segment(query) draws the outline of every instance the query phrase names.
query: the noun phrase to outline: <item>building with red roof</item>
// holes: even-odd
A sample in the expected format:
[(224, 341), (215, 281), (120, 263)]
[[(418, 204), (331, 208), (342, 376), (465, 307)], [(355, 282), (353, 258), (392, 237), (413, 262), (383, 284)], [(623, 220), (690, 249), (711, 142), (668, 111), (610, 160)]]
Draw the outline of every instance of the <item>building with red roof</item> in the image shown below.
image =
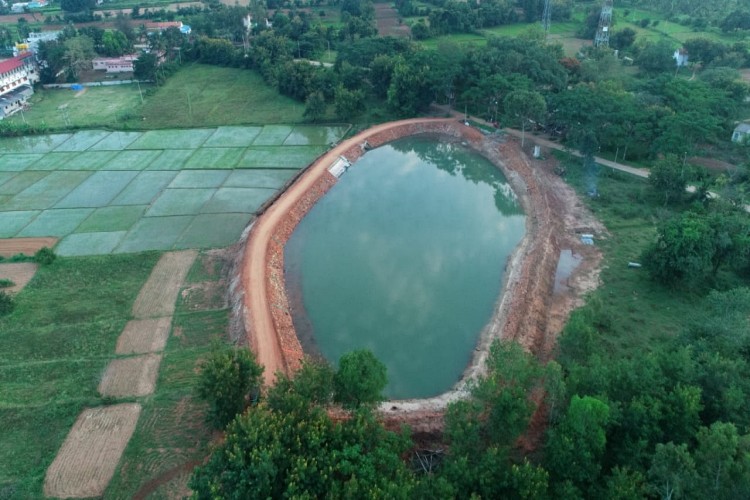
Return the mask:
[(0, 61), (0, 119), (7, 117), (21, 109), (26, 103), (28, 99), (33, 93), (33, 84), (39, 80), (39, 73), (31, 53), (25, 53), (10, 59)]

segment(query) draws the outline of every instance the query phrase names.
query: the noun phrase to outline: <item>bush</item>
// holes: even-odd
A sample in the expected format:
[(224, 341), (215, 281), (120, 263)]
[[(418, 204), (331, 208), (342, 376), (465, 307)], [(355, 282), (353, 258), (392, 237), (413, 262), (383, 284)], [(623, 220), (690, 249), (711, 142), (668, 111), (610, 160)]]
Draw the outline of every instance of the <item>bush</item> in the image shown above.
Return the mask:
[(44, 266), (48, 265), (53, 263), (56, 258), (56, 255), (53, 250), (47, 247), (44, 247), (35, 253), (34, 257), (34, 261)]
[(209, 404), (208, 421), (217, 428), (222, 429), (244, 410), (249, 396), (260, 387), (263, 367), (257, 364), (254, 355), (249, 349), (241, 348), (230, 348), (212, 352), (201, 364), (201, 371), (197, 389), (198, 397)]
[(0, 291), (0, 316), (4, 316), (11, 313), (15, 307), (15, 303), (12, 297), (4, 291)]

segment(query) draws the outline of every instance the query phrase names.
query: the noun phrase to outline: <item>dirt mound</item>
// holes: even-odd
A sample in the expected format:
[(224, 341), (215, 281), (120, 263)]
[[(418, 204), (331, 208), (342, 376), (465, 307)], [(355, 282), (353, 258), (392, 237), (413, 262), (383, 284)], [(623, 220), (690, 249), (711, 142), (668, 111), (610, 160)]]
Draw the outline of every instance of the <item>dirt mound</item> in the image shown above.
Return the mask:
[(28, 283), (32, 279), (38, 268), (38, 264), (25, 262), (27, 263), (12, 263), (0, 264), (0, 279), (6, 279), (12, 281), (15, 285), (5, 288), (0, 288), (0, 291), (4, 291), (10, 293), (19, 293)]
[(170, 316), (174, 313), (176, 298), (188, 272), (197, 256), (197, 252), (193, 250), (165, 253), (160, 259), (152, 271), (147, 281), (142, 288), (133, 306), (133, 316), (138, 319)]
[(98, 497), (103, 494), (120, 460), (122, 454), (134, 430), (142, 407), (136, 403), (127, 403), (118, 405), (86, 409), (78, 418), (46, 474), (44, 485), (44, 496), (62, 498), (81, 498)]
[(50, 237), (43, 237), (39, 238), (20, 238), (0, 239), (0, 256), (5, 257), (11, 257), (17, 254), (33, 255), (40, 249), (45, 247), (52, 248), (56, 245), (58, 238)]
[(163, 350), (168, 338), (171, 326), (171, 317), (165, 317), (163, 318), (158, 318), (138, 320), (132, 320), (127, 323), (117, 342), (116, 353), (120, 355), (127, 354), (141, 354), (157, 352)]
[(104, 396), (117, 397), (135, 397), (148, 395), (153, 393), (155, 386), (161, 359), (161, 355), (151, 354), (112, 360), (108, 366), (98, 388), (99, 392)]

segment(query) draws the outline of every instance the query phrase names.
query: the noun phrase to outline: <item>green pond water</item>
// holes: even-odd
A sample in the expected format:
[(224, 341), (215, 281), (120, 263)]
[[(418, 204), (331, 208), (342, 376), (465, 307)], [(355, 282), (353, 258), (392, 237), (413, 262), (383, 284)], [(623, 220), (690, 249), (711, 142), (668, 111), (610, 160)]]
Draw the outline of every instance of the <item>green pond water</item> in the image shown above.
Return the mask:
[(525, 218), (515, 196), (501, 172), (486, 159), (459, 144), (440, 142), (439, 138), (422, 136), (402, 139), (366, 153), (314, 207), (296, 229), (285, 248), (286, 281), (296, 329), (307, 352), (316, 353), (335, 363), (344, 352), (368, 347), (387, 366), (389, 383), (385, 394), (392, 399), (432, 397), (447, 390), (458, 381), (469, 362), (483, 327), (488, 323), (500, 292), (507, 259), (525, 233)]

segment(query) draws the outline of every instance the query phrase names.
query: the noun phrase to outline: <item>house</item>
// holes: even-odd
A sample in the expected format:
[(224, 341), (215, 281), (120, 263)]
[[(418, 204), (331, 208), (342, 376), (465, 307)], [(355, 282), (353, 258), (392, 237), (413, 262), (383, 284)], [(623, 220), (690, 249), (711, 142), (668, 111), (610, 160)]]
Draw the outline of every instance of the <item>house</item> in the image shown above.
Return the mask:
[(191, 26), (185, 25), (180, 21), (171, 21), (169, 22), (147, 22), (145, 25), (148, 34), (156, 33), (160, 33), (169, 28), (176, 28), (183, 34), (187, 35), (191, 33)]
[(33, 93), (33, 84), (39, 80), (39, 72), (34, 62), (34, 59), (31, 53), (24, 53), (13, 58), (0, 61), (0, 119), (7, 117), (21, 109), (26, 103), (28, 99)]
[(45, 42), (54, 41), (58, 39), (62, 32), (62, 31), (58, 30), (54, 31), (30, 32), (26, 41), (29, 50), (36, 52), (38, 48), (40, 42)]
[(138, 58), (138, 54), (130, 54), (115, 58), (94, 58), (92, 62), (94, 70), (103, 70), (109, 73), (117, 73), (134, 72), (134, 63)]
[(689, 60), (688, 51), (684, 48), (680, 48), (674, 52), (673, 59), (675, 59), (677, 68), (683, 67), (688, 65)]
[(750, 123), (743, 122), (737, 125), (734, 129), (732, 137), (732, 141), (736, 143), (750, 143)]

